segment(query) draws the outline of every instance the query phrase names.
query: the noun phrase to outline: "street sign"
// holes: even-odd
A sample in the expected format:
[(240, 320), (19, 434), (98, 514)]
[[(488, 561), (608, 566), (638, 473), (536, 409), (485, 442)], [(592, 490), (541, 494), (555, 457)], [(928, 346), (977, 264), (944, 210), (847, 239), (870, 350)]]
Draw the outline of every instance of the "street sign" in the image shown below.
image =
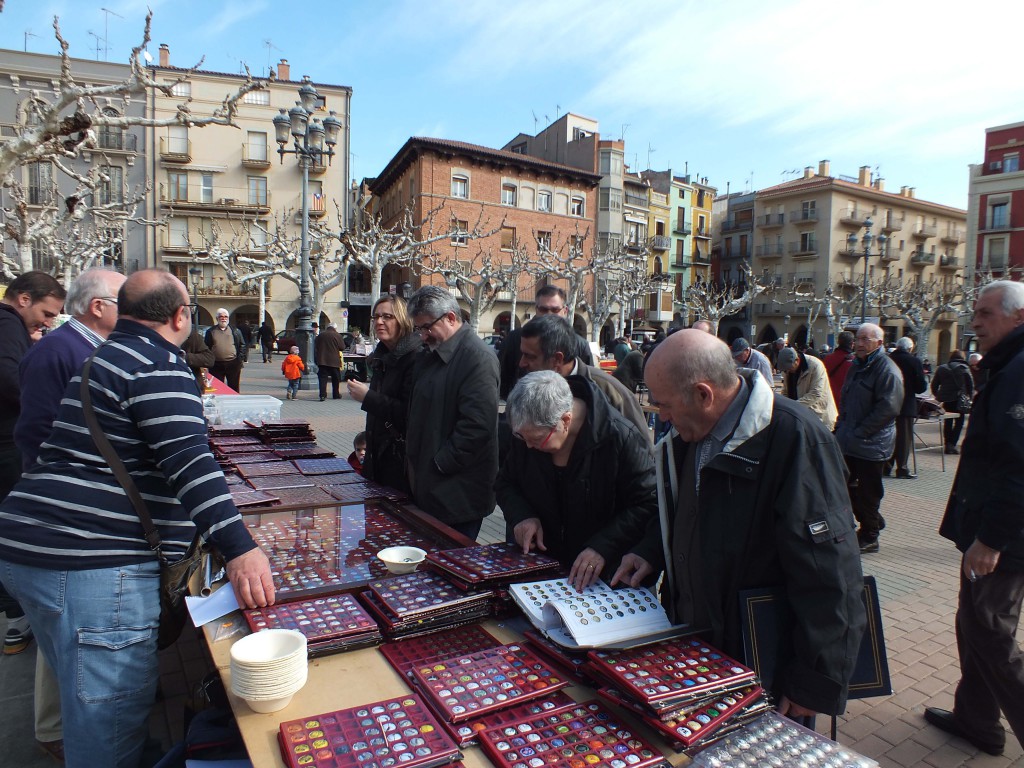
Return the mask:
[(343, 318), (347, 318), (349, 317), (349, 313), (348, 309), (343, 309), (341, 314)]

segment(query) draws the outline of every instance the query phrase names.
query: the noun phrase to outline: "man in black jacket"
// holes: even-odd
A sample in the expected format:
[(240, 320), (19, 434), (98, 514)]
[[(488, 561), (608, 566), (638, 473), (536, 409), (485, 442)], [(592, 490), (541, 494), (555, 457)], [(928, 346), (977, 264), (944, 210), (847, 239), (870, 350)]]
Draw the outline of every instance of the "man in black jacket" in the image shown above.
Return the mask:
[(650, 357), (646, 379), (652, 400), (675, 429), (655, 447), (662, 487), (659, 494), (660, 526), (652, 525), (642, 545), (634, 548), (612, 580), (636, 585), (664, 564), (667, 593), (662, 599), (675, 622), (688, 622), (726, 653), (743, 657), (739, 592), (772, 587), (785, 594), (793, 619), (790, 631), (781, 636), (776, 667), (761, 674), (771, 674), (781, 713), (806, 718), (817, 712), (840, 715), (845, 708), (849, 683), (866, 620), (862, 596), (863, 580), (842, 456), (830, 432), (810, 410), (773, 392), (756, 371), (737, 371), (725, 342), (691, 328), (670, 336)]
[(1015, 638), (1024, 592), (1024, 357), (1024, 283), (996, 280), (980, 290), (972, 323), (983, 358), (980, 364), (990, 377), (975, 401), (957, 472), (939, 534), (953, 541), (963, 554), (956, 628), (961, 675), (955, 694), (953, 711), (926, 707), (925, 720), (968, 741), (981, 750), (996, 756), (1004, 751), (1005, 733), (999, 717), (1002, 711), (1019, 742), (1024, 743), (1024, 658)]
[(918, 357), (913, 354), (914, 342), (910, 337), (901, 337), (896, 343), (896, 348), (890, 357), (902, 374), (903, 380), (903, 399), (901, 408), (895, 422), (896, 432), (893, 457), (886, 465), (886, 474), (890, 473), (893, 462), (896, 467), (896, 478), (913, 479), (918, 477), (909, 470), (908, 461), (912, 446), (915, 419), (917, 414), (917, 394), (922, 393), (928, 388), (922, 363)]
[(931, 391), (942, 404), (947, 414), (959, 414), (958, 418), (943, 419), (943, 440), (945, 453), (954, 455), (960, 453), (957, 447), (964, 421), (964, 414), (961, 410), (961, 395), (965, 395), (968, 400), (974, 396), (974, 379), (961, 351), (955, 349), (951, 354), (948, 362), (938, 367), (931, 383)]

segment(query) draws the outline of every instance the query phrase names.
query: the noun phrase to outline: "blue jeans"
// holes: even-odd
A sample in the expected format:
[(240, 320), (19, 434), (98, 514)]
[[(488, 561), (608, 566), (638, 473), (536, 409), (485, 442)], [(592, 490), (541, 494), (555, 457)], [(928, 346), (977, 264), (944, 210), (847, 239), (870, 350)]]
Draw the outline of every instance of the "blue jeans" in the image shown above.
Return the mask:
[(300, 386), (301, 378), (294, 379), (287, 379), (288, 383), (286, 389), (286, 395), (293, 395), (297, 396)]
[(59, 680), (67, 768), (106, 766), (113, 768), (137, 768), (148, 733), (148, 719), (154, 702), (159, 673), (156, 644), (159, 619), (159, 567), (156, 561), (113, 568), (60, 571), (21, 565), (0, 560), (0, 580), (22, 605), (29, 619), (40, 649)]

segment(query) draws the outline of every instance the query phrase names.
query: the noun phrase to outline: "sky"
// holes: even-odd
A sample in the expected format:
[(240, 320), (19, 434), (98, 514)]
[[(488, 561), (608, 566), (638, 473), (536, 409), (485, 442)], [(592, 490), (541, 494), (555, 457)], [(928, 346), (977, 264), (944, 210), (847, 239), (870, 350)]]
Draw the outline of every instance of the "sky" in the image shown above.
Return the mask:
[(244, 62), (257, 77), (282, 58), (290, 60), (292, 77), (352, 87), (352, 174), (355, 179), (377, 175), (410, 136), (430, 136), (499, 148), (520, 132), (534, 134), (568, 111), (597, 120), (603, 138), (624, 140), (630, 170), (663, 169), (704, 177), (722, 193), (762, 189), (797, 177), (804, 167), (829, 159), (832, 173), (856, 176), (861, 165), (886, 179), (887, 191), (913, 185), (919, 198), (963, 208), (967, 206), (968, 164), (982, 162), (985, 128), (1024, 120), (1024, 81), (1014, 38), (1024, 24), (1024, 3), (1014, 0), (954, 3), (949, 0), (862, 0), (856, 4), (819, 0), (640, 0), (613, 2), (605, 0), (390, 0), (325, 2), (301, 21), (290, 4), (268, 0), (106, 0), (104, 6), (68, 0), (6, 0), (0, 16), (0, 48), (56, 53), (52, 22), (56, 14), (74, 57), (124, 62), (141, 38), (147, 6), (154, 10), (152, 54), (167, 42), (173, 65), (189, 67), (205, 56), (202, 69), (239, 73)]

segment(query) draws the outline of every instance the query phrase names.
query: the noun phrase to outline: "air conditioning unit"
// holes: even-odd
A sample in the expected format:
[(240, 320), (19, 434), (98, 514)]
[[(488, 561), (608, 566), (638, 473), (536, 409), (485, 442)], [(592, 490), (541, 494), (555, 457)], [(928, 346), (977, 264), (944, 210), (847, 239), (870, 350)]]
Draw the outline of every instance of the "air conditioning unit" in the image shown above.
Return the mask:
[(989, 171), (1002, 171), (1002, 160), (996, 160), (989, 163)]

